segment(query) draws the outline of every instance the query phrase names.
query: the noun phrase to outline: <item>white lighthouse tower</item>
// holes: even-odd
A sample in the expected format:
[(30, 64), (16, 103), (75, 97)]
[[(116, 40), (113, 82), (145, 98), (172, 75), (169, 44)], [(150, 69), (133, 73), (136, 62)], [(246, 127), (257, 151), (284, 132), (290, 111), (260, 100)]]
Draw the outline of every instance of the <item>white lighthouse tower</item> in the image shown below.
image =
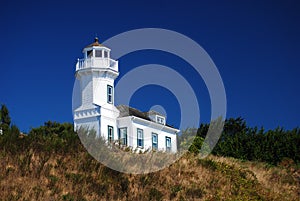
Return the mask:
[(114, 105), (114, 80), (119, 76), (118, 66), (118, 62), (110, 58), (110, 49), (99, 43), (98, 38), (95, 38), (94, 42), (83, 49), (83, 59), (78, 59), (76, 66), (76, 71), (75, 75), (80, 83), (80, 89), (81, 103), (79, 107), (74, 110), (74, 128), (78, 131), (81, 127), (89, 130), (94, 129), (98, 137), (101, 136), (109, 141), (116, 140), (118, 136), (117, 133), (117, 118), (119, 115), (119, 111)]

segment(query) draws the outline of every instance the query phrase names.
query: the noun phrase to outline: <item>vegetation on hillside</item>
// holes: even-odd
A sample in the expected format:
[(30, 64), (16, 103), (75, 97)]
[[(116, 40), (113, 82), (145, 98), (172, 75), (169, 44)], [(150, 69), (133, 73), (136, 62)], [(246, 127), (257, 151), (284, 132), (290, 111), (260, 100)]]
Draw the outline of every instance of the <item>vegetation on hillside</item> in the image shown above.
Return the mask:
[(7, 131), (9, 129), (11, 122), (11, 117), (10, 119), (8, 108), (3, 104), (1, 105), (0, 114), (0, 127), (2, 131), (3, 133), (3, 131)]
[[(256, 127), (252, 128), (247, 125), (245, 120), (239, 117), (240, 118), (231, 118), (225, 121), (224, 125), (224, 129), (218, 142), (214, 148), (212, 154), (220, 156), (232, 157), (243, 160), (266, 162), (273, 165), (277, 165), (283, 160), (289, 159), (298, 165), (300, 162), (300, 129), (296, 128), (291, 130), (285, 130), (279, 127), (273, 130), (266, 131), (263, 127), (259, 129)], [(189, 150), (194, 153), (199, 153), (201, 146), (209, 128), (209, 124), (201, 124), (197, 130), (197, 134), (193, 143)]]
[[(117, 172), (103, 165), (93, 158), (82, 145), (78, 135), (74, 132), (72, 124), (68, 123), (47, 122), (39, 128), (34, 128), (26, 135), (20, 135), (19, 129), (6, 121), (7, 126), (0, 138), (0, 200), (299, 200), (300, 194), (299, 145), (299, 129), (288, 131), (280, 130), (249, 132), (254, 129), (247, 127), (243, 119), (229, 119), (225, 124), (224, 132), (214, 151), (214, 155), (232, 156), (224, 157), (212, 155), (202, 160), (195, 154), (203, 142), (203, 138), (208, 125), (202, 125), (198, 130), (197, 137), (191, 149), (191, 153), (187, 153), (175, 163), (167, 168), (153, 173), (136, 175)], [(250, 149), (250, 145), (258, 147), (266, 153), (261, 154), (255, 152), (254, 147)], [(278, 152), (274, 151), (276, 147), (280, 147), (283, 152), (278, 156)], [(282, 144), (271, 146), (275, 141)], [(267, 153), (268, 157), (263, 158), (263, 154)], [(0, 125), (3, 126), (2, 115)], [(279, 132), (285, 137), (279, 137)], [(284, 143), (289, 143), (287, 147)]]

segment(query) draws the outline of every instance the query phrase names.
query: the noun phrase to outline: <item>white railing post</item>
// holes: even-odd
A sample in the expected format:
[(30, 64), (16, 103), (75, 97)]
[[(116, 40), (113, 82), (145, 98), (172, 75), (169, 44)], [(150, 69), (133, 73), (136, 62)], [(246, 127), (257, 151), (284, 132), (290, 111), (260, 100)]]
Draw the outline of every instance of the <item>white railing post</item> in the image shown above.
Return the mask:
[(79, 57), (77, 60), (76, 67), (76, 71), (79, 70)]

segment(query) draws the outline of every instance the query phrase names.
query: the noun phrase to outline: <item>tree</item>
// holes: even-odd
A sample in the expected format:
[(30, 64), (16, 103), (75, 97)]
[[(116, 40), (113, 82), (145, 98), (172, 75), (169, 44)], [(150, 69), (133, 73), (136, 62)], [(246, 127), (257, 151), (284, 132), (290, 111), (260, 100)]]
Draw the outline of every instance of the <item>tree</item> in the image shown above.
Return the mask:
[(0, 116), (0, 125), (3, 130), (3, 131), (7, 131), (9, 129), (11, 122), (11, 117), (10, 119), (8, 108), (3, 104), (1, 105)]

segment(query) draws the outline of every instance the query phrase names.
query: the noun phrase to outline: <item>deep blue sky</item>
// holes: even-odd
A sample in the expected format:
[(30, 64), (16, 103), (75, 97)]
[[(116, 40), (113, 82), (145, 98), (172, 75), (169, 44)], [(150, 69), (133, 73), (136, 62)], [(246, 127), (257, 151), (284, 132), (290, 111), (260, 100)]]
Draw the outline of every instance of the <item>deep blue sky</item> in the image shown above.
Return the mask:
[[(289, 129), (300, 125), (300, 85), (298, 80), (300, 73), (300, 4), (296, 1), (211, 1), (204, 2), (192, 1), (78, 1), (48, 1), (11, 1), (2, 1), (0, 9), (0, 42), (1, 46), (0, 53), (0, 102), (8, 106), (13, 122), (23, 131), (27, 131), (32, 127), (36, 127), (48, 120), (63, 122), (72, 122), (72, 92), (76, 59), (81, 57), (82, 48), (92, 42), (96, 33), (101, 42), (115, 35), (132, 29), (154, 27), (168, 29), (184, 34), (197, 42), (206, 50), (217, 66), (223, 79), (227, 96), (227, 117), (243, 117), (252, 126), (263, 126), (270, 128), (281, 126)], [(171, 66), (179, 71), (183, 71), (199, 96), (202, 121), (208, 121), (210, 114), (209, 98), (201, 77), (193, 76), (194, 72), (182, 61), (174, 56), (159, 52), (150, 51), (132, 53), (120, 59), (120, 76), (134, 67), (152, 62)], [(132, 101), (133, 106), (146, 111), (152, 104), (164, 104), (170, 102), (171, 95), (167, 90), (149, 86), (136, 92)], [(176, 100), (167, 105), (169, 123), (177, 125), (177, 119), (174, 114), (178, 111)], [(150, 101), (144, 97), (153, 91), (160, 96), (161, 102), (157, 99)]]

